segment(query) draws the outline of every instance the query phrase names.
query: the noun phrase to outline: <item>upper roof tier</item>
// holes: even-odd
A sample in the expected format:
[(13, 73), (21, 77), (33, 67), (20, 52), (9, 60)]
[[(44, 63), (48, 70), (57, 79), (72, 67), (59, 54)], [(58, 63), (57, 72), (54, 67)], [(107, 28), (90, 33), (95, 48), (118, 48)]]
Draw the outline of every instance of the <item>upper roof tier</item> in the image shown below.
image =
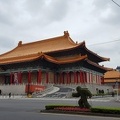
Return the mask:
[[(7, 58), (11, 57), (24, 56), (31, 54), (42, 53), (40, 52), (45, 53), (52, 52), (62, 50), (73, 48), (79, 45), (75, 44), (73, 40), (69, 37), (69, 33), (68, 32), (64, 32), (64, 35), (62, 36), (51, 38), (47, 39), (34, 42), (28, 43), (23, 44), (22, 41), (19, 41), (18, 46), (12, 50), (4, 54), (0, 55), (0, 59)], [(79, 43), (82, 44), (84, 43)]]
[[(0, 64), (7, 64), (7, 63), (12, 62), (8, 60), (17, 59), (19, 63), (19, 59), (21, 62), (21, 57), (26, 60), (26, 57), (30, 55), (33, 55), (39, 53), (46, 53), (44, 54), (48, 53), (60, 51), (63, 51), (76, 48), (79, 47), (83, 47), (84, 45), (84, 48), (86, 51), (99, 59), (99, 62), (109, 60), (108, 58), (104, 58), (87, 49), (85, 45), (85, 42), (84, 41), (80, 43), (79, 44), (74, 42), (70, 37), (68, 31), (64, 31), (64, 35), (62, 36), (60, 36), (56, 37), (43, 40), (40, 40), (35, 42), (27, 43), (23, 44), (22, 41), (19, 42), (17, 47), (10, 51), (0, 55)], [(8, 59), (6, 62), (6, 63), (5, 63), (4, 59), (5, 60)], [(3, 60), (4, 62), (2, 62)]]

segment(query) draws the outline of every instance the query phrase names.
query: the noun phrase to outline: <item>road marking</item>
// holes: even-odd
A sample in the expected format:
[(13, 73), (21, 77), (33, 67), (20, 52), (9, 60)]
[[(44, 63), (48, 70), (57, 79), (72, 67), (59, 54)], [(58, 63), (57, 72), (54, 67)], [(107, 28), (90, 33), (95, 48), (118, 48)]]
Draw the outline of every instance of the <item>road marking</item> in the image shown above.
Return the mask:
[(120, 118), (115, 117), (101, 116), (95, 116), (93, 115), (94, 116), (90, 115), (84, 115), (78, 114), (80, 115), (76, 114), (68, 114), (56, 113), (40, 113), (43, 114), (47, 115), (48, 114), (48, 115), (61, 116), (61, 115), (64, 116), (62, 115), (67, 116), (73, 117), (77, 116), (75, 117), (80, 117), (87, 118), (85, 117), (90, 118), (94, 118), (98, 119), (98, 117), (101, 119), (108, 120), (108, 119), (111, 120), (120, 120)]

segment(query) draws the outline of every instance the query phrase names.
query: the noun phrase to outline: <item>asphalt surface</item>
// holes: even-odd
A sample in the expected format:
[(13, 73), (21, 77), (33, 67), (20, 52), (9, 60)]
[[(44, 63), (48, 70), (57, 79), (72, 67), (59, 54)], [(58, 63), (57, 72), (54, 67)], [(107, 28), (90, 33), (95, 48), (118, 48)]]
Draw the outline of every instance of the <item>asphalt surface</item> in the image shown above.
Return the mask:
[[(4, 97), (0, 98), (0, 120), (79, 120), (104, 120), (120, 120), (120, 118), (108, 117), (100, 116), (91, 116), (81, 115), (63, 114), (59, 114), (43, 113), (39, 112), (45, 108), (45, 105), (52, 104), (68, 104), (77, 105), (77, 103), (78, 99), (46, 99), (26, 98), (17, 97), (11, 98), (7, 98), (9, 97), (3, 98)], [(115, 99), (116, 98), (109, 97), (107, 98), (101, 98), (93, 99), (89, 99), (89, 103), (93, 106), (103, 106), (119, 107), (120, 109), (120, 102), (116, 102)]]

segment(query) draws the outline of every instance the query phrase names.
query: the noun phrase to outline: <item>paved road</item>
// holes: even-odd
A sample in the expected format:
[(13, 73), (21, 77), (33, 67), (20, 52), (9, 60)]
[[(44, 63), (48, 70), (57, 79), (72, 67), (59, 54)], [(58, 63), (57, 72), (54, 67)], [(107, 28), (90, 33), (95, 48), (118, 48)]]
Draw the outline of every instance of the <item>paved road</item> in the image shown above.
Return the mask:
[[(120, 118), (115, 118), (109, 117), (111, 118), (91, 116), (77, 115), (70, 115), (50, 114), (46, 114), (40, 113), (40, 110), (44, 109), (44, 106), (47, 104), (64, 104), (72, 104), (77, 105), (77, 101), (76, 99), (70, 100), (48, 100), (40, 99), (42, 100), (36, 99), (17, 99), (19, 98), (15, 99), (10, 98), (12, 99), (5, 98), (7, 99), (0, 99), (0, 120), (79, 120), (104, 120), (120, 120)], [(90, 103), (91, 101), (92, 106), (107, 106), (120, 107), (120, 103), (112, 100), (106, 100), (106, 101), (102, 99), (103, 100), (89, 100)]]

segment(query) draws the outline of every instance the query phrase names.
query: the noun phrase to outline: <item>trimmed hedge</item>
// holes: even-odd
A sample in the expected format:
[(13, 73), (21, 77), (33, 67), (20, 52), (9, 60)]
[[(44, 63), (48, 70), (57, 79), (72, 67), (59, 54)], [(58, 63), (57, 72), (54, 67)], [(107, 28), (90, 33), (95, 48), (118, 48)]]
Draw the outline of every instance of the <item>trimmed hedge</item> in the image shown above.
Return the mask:
[(91, 107), (91, 112), (97, 113), (101, 113), (114, 114), (120, 114), (120, 108), (111, 108), (107, 107), (109, 108), (99, 107), (93, 107), (92, 109)]
[(46, 105), (45, 108), (47, 110), (52, 110), (58, 107), (74, 107), (76, 106), (68, 105)]
[[(112, 114), (120, 114), (120, 108), (113, 108), (105, 107), (107, 108), (103, 107), (94, 107), (90, 108), (90, 111), (93, 113), (99, 113)], [(45, 108), (47, 110), (52, 110), (59, 107), (77, 107), (79, 106), (69, 105), (46, 105)]]

